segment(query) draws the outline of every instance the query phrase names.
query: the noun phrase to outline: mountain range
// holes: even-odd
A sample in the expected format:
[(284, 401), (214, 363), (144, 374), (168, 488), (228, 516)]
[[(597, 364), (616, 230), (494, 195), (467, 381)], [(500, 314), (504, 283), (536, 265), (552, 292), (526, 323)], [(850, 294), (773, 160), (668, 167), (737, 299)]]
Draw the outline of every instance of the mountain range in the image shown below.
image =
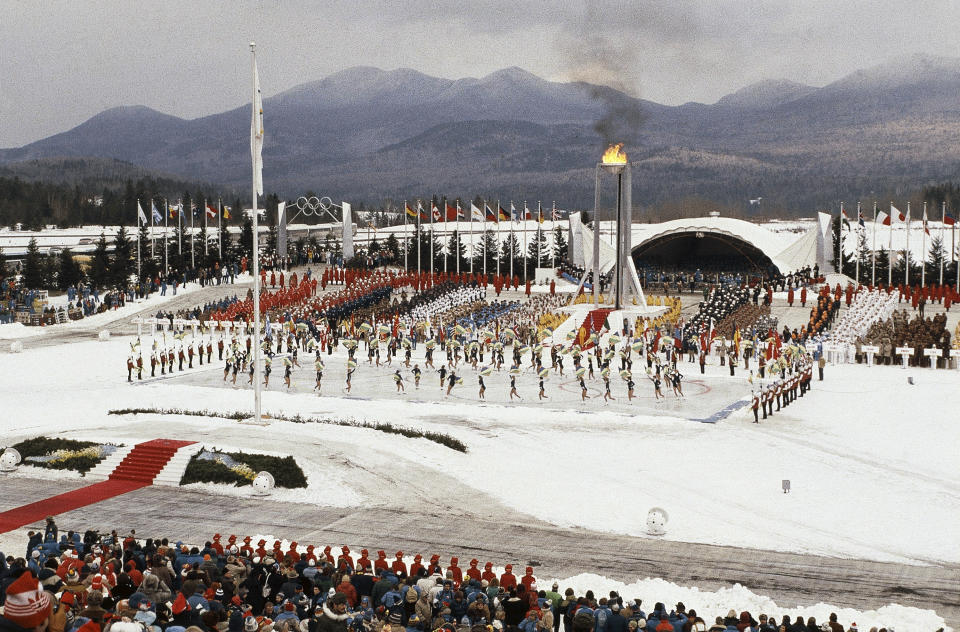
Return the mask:
[[(408, 69), (350, 68), (265, 99), (264, 182), (267, 190), (292, 198), (309, 191), (339, 199), (371, 203), (428, 197), (437, 194), (553, 202), (566, 209), (593, 206), (594, 166), (608, 141), (624, 141), (633, 166), (633, 201), (642, 207), (697, 197), (747, 211), (749, 198), (763, 197), (765, 206), (788, 214), (835, 206), (840, 200), (887, 199), (957, 175), (960, 160), (960, 59), (915, 56), (853, 73), (821, 88), (772, 79), (742, 88), (710, 104), (663, 105), (590, 83), (548, 81), (519, 68), (505, 68), (481, 78), (441, 79)], [(72, 129), (20, 147), (0, 150), (0, 165), (58, 157), (114, 158), (151, 171), (213, 183), (242, 191), (250, 185), (249, 105), (188, 121), (141, 106), (116, 107), (103, 112)]]

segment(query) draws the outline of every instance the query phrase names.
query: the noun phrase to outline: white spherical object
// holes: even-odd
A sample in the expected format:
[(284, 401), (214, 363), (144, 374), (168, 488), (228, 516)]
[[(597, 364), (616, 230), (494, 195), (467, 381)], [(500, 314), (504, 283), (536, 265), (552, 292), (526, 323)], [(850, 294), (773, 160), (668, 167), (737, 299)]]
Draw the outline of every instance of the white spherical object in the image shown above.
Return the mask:
[(98, 337), (99, 341), (108, 341), (110, 338), (110, 332), (107, 330), (103, 330), (99, 332)]
[(665, 528), (669, 518), (668, 513), (664, 509), (657, 507), (652, 507), (648, 513), (647, 520), (647, 533), (651, 535), (663, 535), (667, 532)]
[(21, 353), (23, 350), (23, 344), (21, 340), (16, 340), (10, 343), (10, 353)]
[(274, 477), (268, 472), (262, 471), (257, 474), (252, 482), (252, 486), (255, 494), (260, 495), (268, 494), (274, 487), (275, 483)]
[(21, 456), (17, 450), (11, 447), (7, 447), (4, 451), (2, 455), (0, 455), (0, 471), (8, 472), (15, 470), (21, 461)]

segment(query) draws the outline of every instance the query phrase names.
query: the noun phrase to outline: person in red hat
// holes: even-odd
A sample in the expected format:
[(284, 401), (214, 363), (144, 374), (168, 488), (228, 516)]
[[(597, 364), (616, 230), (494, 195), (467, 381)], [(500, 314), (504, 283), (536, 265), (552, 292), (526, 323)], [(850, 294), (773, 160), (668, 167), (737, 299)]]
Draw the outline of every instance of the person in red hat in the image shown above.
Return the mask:
[(12, 632), (24, 631), (43, 632), (47, 627), (52, 610), (52, 604), (50, 598), (32, 572), (23, 572), (19, 578), (8, 586), (6, 590), (6, 598), (3, 614), (0, 618), (0, 629)]
[(374, 562), (374, 571), (375, 575), (379, 575), (380, 571), (388, 568), (389, 566), (386, 559), (386, 553), (382, 550), (377, 551), (378, 558)]
[(410, 576), (415, 576), (419, 574), (420, 569), (424, 568), (422, 561), (422, 554), (416, 554), (413, 562), (410, 567)]
[(395, 556), (396, 560), (392, 563), (391, 568), (395, 574), (401, 574), (399, 573), (407, 574), (407, 567), (403, 559), (403, 552), (398, 550)]
[(323, 550), (324, 558), (329, 564), (334, 565), (335, 561), (331, 553), (331, 548), (328, 544)]
[(301, 559), (307, 562), (313, 561), (315, 566), (317, 561), (317, 557), (314, 553), (314, 545), (310, 544), (306, 548), (305, 554), (301, 556)]
[(530, 589), (532, 584), (536, 583), (536, 579), (533, 574), (533, 568), (528, 565), (525, 569), (525, 574), (520, 581), (528, 591)]
[(428, 567), (428, 575), (441, 574), (442, 576), (443, 571), (439, 564), (440, 556), (435, 554), (431, 556), (430, 563)]
[(258, 543), (258, 547), (256, 550), (256, 555), (262, 559), (266, 556), (266, 550), (265, 548), (266, 542), (264, 539), (260, 539)]
[(458, 565), (458, 557), (452, 557), (450, 561), (450, 565), (447, 570), (448, 572), (452, 573), (455, 588), (458, 588), (462, 582), (463, 577), (462, 574), (462, 569)]
[(500, 585), (504, 590), (508, 590), (511, 588), (516, 587), (517, 583), (516, 577), (512, 572), (512, 564), (507, 564), (505, 567), (505, 571), (500, 578)]
[(358, 570), (362, 569), (369, 573), (372, 567), (372, 562), (369, 558), (369, 551), (365, 548), (361, 550), (361, 556), (356, 561), (356, 567)]
[(478, 567), (478, 560), (475, 558), (470, 560), (470, 567), (467, 569), (466, 574), (469, 578), (477, 581), (481, 581), (481, 573)]
[(243, 540), (244, 544), (240, 549), (240, 552), (246, 556), (252, 557), (254, 550), (250, 544), (252, 540), (252, 536), (245, 536)]
[(214, 534), (212, 543), (210, 544), (210, 548), (216, 551), (218, 555), (223, 556), (223, 547), (220, 542), (221, 536), (219, 533)]
[(496, 578), (496, 574), (492, 570), (493, 566), (491, 562), (487, 562), (484, 567), (484, 571), (481, 575), (482, 580), (489, 582)]
[(300, 553), (296, 550), (298, 545), (297, 541), (293, 541), (290, 545), (289, 549), (286, 554), (285, 557), (293, 563), (295, 564), (299, 562), (301, 558)]
[(345, 545), (341, 549), (341, 555), (338, 556), (337, 561), (337, 568), (341, 570), (345, 564), (351, 571), (355, 568), (353, 559), (350, 555), (350, 551), (349, 547)]

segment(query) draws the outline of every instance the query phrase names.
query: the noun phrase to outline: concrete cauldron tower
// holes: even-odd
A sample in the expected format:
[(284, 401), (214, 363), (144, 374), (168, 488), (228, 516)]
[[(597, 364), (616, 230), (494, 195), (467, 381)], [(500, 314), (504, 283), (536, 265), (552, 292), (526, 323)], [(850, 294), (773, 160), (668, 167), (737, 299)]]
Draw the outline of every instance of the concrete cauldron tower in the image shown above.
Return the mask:
[(616, 195), (614, 232), (614, 260), (612, 270), (611, 285), (604, 298), (604, 304), (609, 305), (618, 310), (635, 305), (643, 311), (645, 300), (631, 255), (632, 239), (631, 228), (632, 224), (631, 167), (626, 155), (622, 150), (622, 144), (610, 145), (596, 166), (592, 269), (593, 275), (592, 293), (593, 305), (601, 306), (599, 282), (601, 271), (600, 248), (601, 186), (605, 174), (616, 176)]

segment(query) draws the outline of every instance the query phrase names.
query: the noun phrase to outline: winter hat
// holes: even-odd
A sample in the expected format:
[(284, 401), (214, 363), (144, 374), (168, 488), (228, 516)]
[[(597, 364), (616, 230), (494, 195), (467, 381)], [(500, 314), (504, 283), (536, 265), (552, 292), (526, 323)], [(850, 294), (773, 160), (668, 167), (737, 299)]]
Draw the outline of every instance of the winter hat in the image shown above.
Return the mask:
[(69, 568), (66, 574), (66, 581), (72, 583), (79, 583), (79, 573), (76, 568)]
[(73, 606), (75, 604), (76, 600), (75, 594), (69, 591), (65, 591), (61, 594), (60, 599), (61, 603)]
[(50, 597), (42, 588), (39, 582), (31, 572), (25, 572), (15, 581), (7, 587), (4, 617), (23, 628), (33, 628), (44, 622), (48, 617), (52, 608)]
[(295, 604), (289, 601), (287, 601), (284, 605), (284, 609), (289, 612), (291, 612), (295, 610)]
[(244, 632), (257, 632), (259, 626), (256, 619), (252, 616), (247, 616), (244, 621), (243, 628)]
[(238, 611), (233, 611), (230, 615), (228, 622), (228, 632), (242, 632), (244, 624), (244, 619), (242, 614)]
[(400, 612), (392, 612), (389, 617), (389, 623), (394, 624), (399, 624), (403, 621)]
[(156, 613), (150, 610), (140, 610), (134, 617), (135, 621), (141, 622), (150, 627), (156, 620)]
[(172, 606), (171, 610), (174, 615), (178, 615), (185, 611), (190, 610), (190, 607), (185, 598), (182, 592), (179, 592)]
[(117, 621), (112, 624), (111, 629), (114, 632), (142, 632), (142, 628), (137, 624), (133, 622), (129, 622)]
[(78, 628), (77, 632), (101, 632), (101, 626), (92, 620), (89, 620), (79, 628)]

